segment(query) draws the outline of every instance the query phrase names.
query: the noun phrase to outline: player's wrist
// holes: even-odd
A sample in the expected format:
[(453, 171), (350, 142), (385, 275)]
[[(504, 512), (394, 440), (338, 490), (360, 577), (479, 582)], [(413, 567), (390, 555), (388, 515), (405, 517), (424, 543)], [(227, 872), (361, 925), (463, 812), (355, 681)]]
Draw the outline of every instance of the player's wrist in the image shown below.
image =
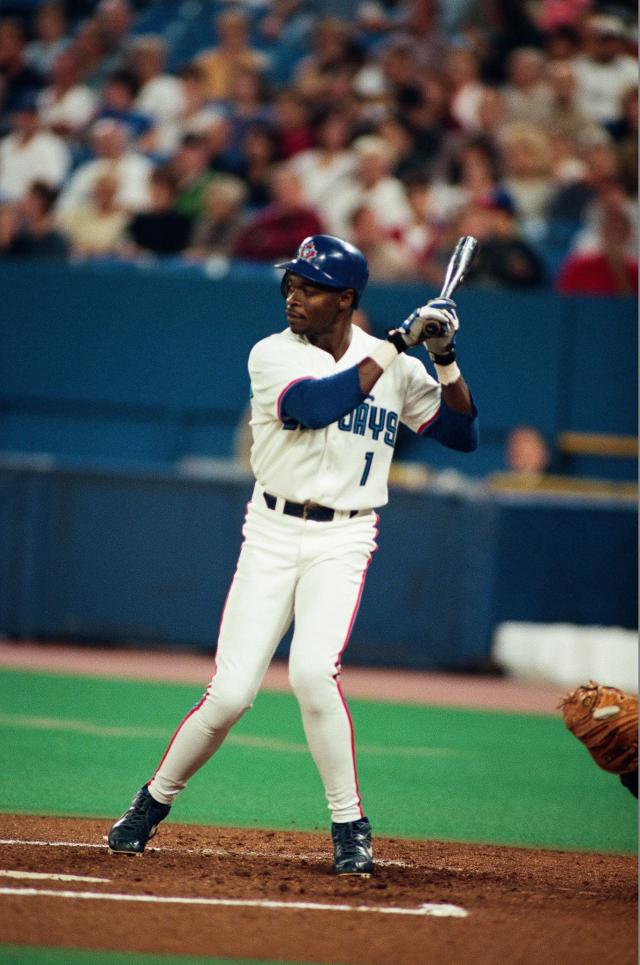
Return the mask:
[(392, 340), (388, 339), (380, 344), (369, 356), (384, 372), (398, 356), (400, 350)]
[(455, 345), (452, 343), (445, 347), (444, 351), (434, 351), (430, 349), (427, 342), (427, 350), (430, 357), (436, 366), (445, 367), (455, 363), (456, 357)]
[(461, 377), (461, 372), (455, 360), (454, 361), (445, 365), (437, 363), (435, 364), (435, 368), (439, 383), (442, 385), (450, 385), (458, 381)]
[(399, 330), (395, 329), (387, 332), (386, 338), (386, 342), (394, 346), (398, 354), (406, 351), (409, 347), (405, 339)]

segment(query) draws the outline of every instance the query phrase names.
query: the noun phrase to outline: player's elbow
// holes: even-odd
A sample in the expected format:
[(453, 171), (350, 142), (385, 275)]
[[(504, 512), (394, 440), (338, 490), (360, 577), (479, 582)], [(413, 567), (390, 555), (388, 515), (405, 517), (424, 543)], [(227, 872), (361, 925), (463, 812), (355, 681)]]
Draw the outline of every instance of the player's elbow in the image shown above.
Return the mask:
[(470, 438), (465, 440), (459, 439), (453, 440), (438, 439), (438, 441), (444, 446), (449, 449), (465, 453), (470, 453), (475, 451), (478, 447), (478, 440)]
[(445, 447), (462, 452), (474, 452), (479, 446), (479, 437), (477, 421), (448, 417), (436, 423), (427, 433)]
[(474, 430), (470, 432), (467, 438), (460, 440), (458, 445), (456, 447), (459, 451), (467, 453), (473, 452), (477, 450), (479, 445), (479, 435), (474, 426)]

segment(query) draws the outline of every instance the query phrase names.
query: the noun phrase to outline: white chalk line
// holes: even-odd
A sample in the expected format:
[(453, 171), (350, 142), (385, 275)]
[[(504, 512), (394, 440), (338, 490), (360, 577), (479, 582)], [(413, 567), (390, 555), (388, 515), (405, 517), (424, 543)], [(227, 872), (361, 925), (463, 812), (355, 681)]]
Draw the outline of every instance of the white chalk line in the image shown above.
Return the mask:
[[(164, 728), (122, 726), (118, 725), (104, 725), (82, 720), (14, 714), (0, 714), (0, 727), (17, 727), (40, 730), (53, 730), (74, 732), (96, 737), (117, 737), (167, 740), (172, 732)], [(406, 757), (441, 757), (460, 756), (466, 752), (458, 749), (430, 747), (412, 747), (388, 745), (383, 746), (363, 744), (358, 747), (359, 753), (377, 756)], [(224, 740), (226, 744), (254, 748), (277, 753), (286, 753), (309, 754), (307, 744), (282, 740), (275, 738), (232, 733)]]
[[(66, 841), (53, 841), (18, 839), (0, 839), (0, 845), (15, 846), (30, 846), (84, 848), (108, 850), (108, 846), (104, 844)], [(238, 857), (238, 852), (225, 849), (202, 848), (194, 849), (179, 847), (168, 847), (150, 846), (145, 849), (145, 853), (152, 852), (193, 854), (205, 857)], [(293, 860), (304, 860), (321, 863), (328, 860), (326, 856), (312, 853), (269, 851), (249, 851), (243, 850), (242, 855), (248, 857)], [(376, 864), (382, 867), (388, 866), (405, 868), (411, 866), (408, 862), (392, 859), (382, 859), (376, 858)]]
[(462, 907), (449, 904), (425, 903), (416, 908), (316, 903), (316, 902), (288, 902), (265, 899), (191, 898), (173, 896), (161, 896), (113, 893), (62, 891), (50, 889), (22, 888), (0, 888), (0, 895), (28, 897), (44, 896), (77, 900), (93, 900), (205, 906), (226, 907), (260, 908), (274, 910), (349, 912), (414, 916), (456, 917), (461, 918), (467, 917), (469, 913)]
[(18, 870), (0, 870), (0, 877), (20, 879), (41, 880), (74, 881), (88, 883), (110, 883), (111, 879), (96, 877), (59, 873), (51, 873), (33, 872)]

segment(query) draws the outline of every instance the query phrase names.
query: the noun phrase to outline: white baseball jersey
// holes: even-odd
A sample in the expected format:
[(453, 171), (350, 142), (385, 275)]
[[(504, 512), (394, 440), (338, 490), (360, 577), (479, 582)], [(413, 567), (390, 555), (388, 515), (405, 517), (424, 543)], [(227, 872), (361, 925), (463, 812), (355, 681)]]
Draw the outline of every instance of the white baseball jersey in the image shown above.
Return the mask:
[(438, 416), (441, 388), (418, 360), (403, 353), (387, 368), (365, 400), (350, 413), (323, 429), (313, 430), (299, 426), (295, 421), (281, 419), (280, 406), (285, 391), (296, 381), (326, 377), (358, 364), (381, 344), (381, 340), (352, 325), (352, 338), (348, 350), (339, 360), (288, 329), (263, 339), (254, 346), (249, 357), (252, 398), (251, 426), (254, 440), (251, 452), (251, 465), (258, 482), (267, 493), (297, 502), (309, 501), (338, 510), (361, 510), (385, 505), (388, 500), (387, 484), (399, 423), (403, 423), (417, 433), (423, 430)]

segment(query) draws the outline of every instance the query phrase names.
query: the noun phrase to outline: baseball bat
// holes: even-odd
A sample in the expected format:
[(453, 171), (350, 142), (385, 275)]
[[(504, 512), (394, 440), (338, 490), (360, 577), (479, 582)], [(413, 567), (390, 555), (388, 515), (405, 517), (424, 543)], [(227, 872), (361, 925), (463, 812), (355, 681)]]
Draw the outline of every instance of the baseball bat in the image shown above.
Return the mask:
[[(439, 297), (444, 298), (451, 298), (453, 294), (461, 284), (471, 264), (478, 246), (478, 240), (472, 236), (462, 236), (458, 241), (448, 263), (442, 288)], [(440, 323), (430, 322), (425, 328), (425, 333), (429, 336), (436, 336), (440, 334)]]
[(462, 236), (458, 241), (452, 254), (446, 269), (444, 282), (439, 297), (450, 298), (462, 282), (472, 262), (478, 247), (478, 240), (472, 236)]

